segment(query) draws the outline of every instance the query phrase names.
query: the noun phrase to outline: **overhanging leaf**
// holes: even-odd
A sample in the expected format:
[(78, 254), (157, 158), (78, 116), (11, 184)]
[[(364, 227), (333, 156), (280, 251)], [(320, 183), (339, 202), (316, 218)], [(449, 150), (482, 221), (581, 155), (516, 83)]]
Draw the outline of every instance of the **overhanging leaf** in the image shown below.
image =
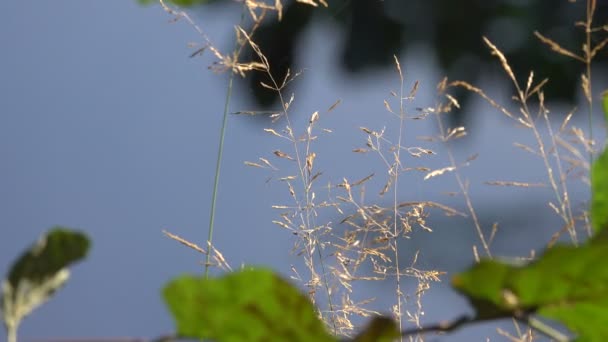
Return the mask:
[(556, 320), (562, 323), (578, 336), (581, 341), (604, 341), (608, 339), (608, 301), (608, 268), (604, 266), (608, 256), (608, 242), (603, 239), (581, 247), (557, 246), (548, 250), (538, 261), (522, 267), (510, 266), (494, 261), (483, 261), (469, 270), (454, 277), (453, 282), (454, 287), (467, 296), (475, 308), (480, 319), (520, 316), (525, 313), (536, 313), (547, 318)]
[(337, 341), (326, 332), (323, 323), (317, 318), (312, 303), (294, 287), (271, 271), (264, 269), (255, 269), (230, 273), (218, 279), (206, 279), (202, 277), (183, 276), (171, 281), (163, 290), (164, 298), (177, 324), (177, 333), (180, 337), (226, 341)]
[(504, 301), (503, 295), (501, 291), (507, 280), (511, 267), (493, 260), (483, 260), (467, 271), (455, 276), (452, 280), (453, 286), (467, 297), (476, 310), (477, 318), (482, 319), (492, 319), (511, 316), (511, 309)]
[(596, 234), (601, 232), (606, 233), (608, 230), (608, 149), (605, 149), (598, 159), (593, 162), (591, 173), (591, 186), (592, 194), (591, 213), (592, 225)]
[(90, 242), (84, 234), (68, 230), (60, 227), (56, 227), (40, 238), (36, 243), (23, 253), (19, 259), (12, 265), (7, 278), (2, 283), (2, 296), (0, 300), (4, 322), (10, 337), (16, 338), (16, 331), (21, 320), (36, 308), (50, 298), (54, 292), (64, 285), (69, 277), (69, 272), (67, 268), (70, 264), (84, 258), (89, 248)]
[(380, 316), (372, 319), (372, 321), (367, 325), (365, 329), (354, 338), (353, 342), (389, 342), (397, 340), (400, 336), (400, 332), (394, 320), (388, 317)]

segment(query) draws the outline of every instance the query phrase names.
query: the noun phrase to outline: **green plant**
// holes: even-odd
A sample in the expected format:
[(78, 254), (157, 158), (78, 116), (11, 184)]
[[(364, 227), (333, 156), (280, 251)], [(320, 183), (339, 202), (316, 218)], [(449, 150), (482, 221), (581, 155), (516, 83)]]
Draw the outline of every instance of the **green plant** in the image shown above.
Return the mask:
[(17, 342), (17, 331), (21, 321), (35, 309), (53, 296), (55, 292), (65, 285), (70, 275), (68, 266), (84, 258), (88, 252), (90, 243), (88, 239), (84, 234), (61, 227), (56, 227), (40, 237), (38, 241), (23, 253), (13, 264), (7, 276), (2, 283), (2, 295), (0, 300), (3, 320), (7, 331), (7, 341), (12, 342)]

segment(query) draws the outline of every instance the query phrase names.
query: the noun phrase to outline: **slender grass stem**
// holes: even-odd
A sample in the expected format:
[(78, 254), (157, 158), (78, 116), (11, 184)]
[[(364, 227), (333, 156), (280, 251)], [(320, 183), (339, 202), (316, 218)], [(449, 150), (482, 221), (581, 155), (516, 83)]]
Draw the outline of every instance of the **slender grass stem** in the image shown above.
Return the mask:
[[(394, 176), (393, 203), (393, 228), (394, 240), (393, 238), (395, 260), (396, 276), (396, 294), (397, 304), (398, 326), (400, 332), (403, 328), (402, 298), (400, 265), (399, 260), (399, 247), (398, 243), (400, 214), (398, 204), (398, 195), (399, 175), (402, 168), (401, 161), (401, 154), (404, 131), (405, 119), (404, 96), (404, 77), (398, 60), (396, 56), (394, 56), (395, 63), (399, 74), (400, 80), (399, 105), (399, 133), (397, 145), (397, 150), (395, 153)], [(400, 341), (403, 341), (403, 337), (400, 337)]]
[[(591, 1), (587, 1), (586, 6), (587, 7), (586, 14), (585, 37), (586, 35), (586, 51), (584, 51), (585, 55), (586, 72), (586, 76), (588, 81), (588, 85), (589, 89), (587, 90), (589, 95), (592, 96), (592, 82), (591, 75), (592, 77), (591, 66), (592, 59), (591, 50), (592, 50), (591, 43), (591, 36), (593, 20), (594, 11), (594, 7)], [(588, 121), (589, 137), (589, 141), (593, 142), (593, 128), (592, 119), (593, 103), (592, 99), (588, 99)], [(589, 164), (592, 165), (593, 163), (593, 151), (591, 147), (589, 150)]]
[[(221, 164), (223, 157), (224, 142), (226, 133), (228, 113), (233, 89), (234, 72), (231, 72), (229, 77), (225, 100), (223, 114), (222, 124), (220, 132), (220, 136), (216, 164), (210, 212), (208, 233), (207, 242), (207, 251), (205, 265), (205, 278), (208, 278), (211, 258), (211, 249), (213, 238), (218, 189), (221, 170)], [(234, 51), (236, 51), (235, 58), (238, 58), (242, 50), (242, 46), (237, 39), (235, 43)], [(243, 4), (241, 13), (240, 24), (242, 25), (245, 19), (246, 5)]]
[(17, 342), (17, 328), (14, 324), (10, 324), (12, 325), (6, 327), (7, 331), (7, 341), (10, 342)]
[(541, 321), (533, 317), (529, 317), (523, 321), (527, 324), (534, 329), (555, 341), (561, 342), (565, 342), (570, 341), (570, 338), (562, 333)]
[(221, 171), (221, 164), (223, 155), (224, 143), (227, 125), (227, 121), (230, 101), (232, 93), (234, 74), (230, 73), (224, 106), (224, 110), (219, 143), (216, 164), (214, 182), (211, 204), (208, 234), (207, 241), (207, 250), (205, 266), (205, 277), (207, 278), (209, 274), (209, 270), (211, 254), (211, 246), (213, 239), (214, 228), (216, 208), (217, 200), (217, 196)]

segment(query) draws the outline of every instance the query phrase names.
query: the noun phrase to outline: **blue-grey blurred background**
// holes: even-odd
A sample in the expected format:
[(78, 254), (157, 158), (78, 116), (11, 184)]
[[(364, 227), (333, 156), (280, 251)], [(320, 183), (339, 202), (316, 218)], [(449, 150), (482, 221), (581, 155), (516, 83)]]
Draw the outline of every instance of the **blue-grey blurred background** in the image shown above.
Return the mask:
[[(208, 71), (213, 56), (189, 58), (194, 49), (187, 44), (203, 40), (186, 21), (175, 21), (157, 5), (143, 6), (133, 1), (86, 1), (64, 0), (49, 2), (5, 1), (0, 10), (0, 191), (0, 273), (5, 275), (11, 262), (42, 233), (56, 224), (81, 229), (91, 236), (94, 246), (87, 260), (75, 267), (66, 287), (23, 322), (19, 333), (23, 340), (56, 338), (153, 337), (172, 332), (173, 323), (161, 301), (160, 288), (172, 277), (187, 272), (201, 272), (201, 256), (161, 234), (165, 229), (203, 246), (206, 239), (216, 154), (228, 77)], [(386, 169), (376, 154), (358, 155), (350, 151), (366, 144), (360, 126), (394, 133), (398, 121), (385, 110), (383, 101), (399, 88), (399, 78), (393, 67), (375, 68), (356, 73), (342, 67), (344, 33), (335, 22), (321, 17), (300, 34), (295, 54), (303, 73), (295, 82), (294, 125), (303, 131), (311, 112), (321, 111), (321, 126), (334, 131), (316, 141), (317, 169), (324, 172), (321, 184), (338, 183), (346, 176), (351, 182), (375, 172), (377, 180), (368, 184), (365, 202), (390, 203), (391, 199), (377, 196), (386, 178)], [(519, 189), (487, 186), (483, 182), (498, 180), (546, 183), (546, 172), (540, 159), (512, 146), (514, 142), (534, 144), (532, 135), (484, 103), (472, 98), (466, 108), (469, 135), (452, 147), (459, 162), (476, 153), (479, 157), (461, 172), (470, 183), (469, 191), (484, 228), (489, 232), (494, 221), (500, 224), (492, 249), (497, 256), (522, 256), (541, 250), (562, 224), (546, 203), (553, 201), (551, 188)], [(283, 170), (273, 173), (245, 166), (243, 161), (256, 161), (260, 156), (271, 159), (273, 149), (289, 150), (289, 146), (262, 131), (264, 127), (283, 128), (286, 122), (234, 115), (229, 118), (218, 203), (215, 244), (234, 268), (244, 264), (267, 265), (288, 276), (292, 264), (303, 270), (301, 257), (290, 253), (295, 237), (270, 222), (278, 216), (272, 204), (289, 204), (289, 194), (283, 183), (272, 180), (296, 172), (289, 164), (277, 162)], [(480, 245), (470, 218), (447, 218), (437, 211), (430, 218), (431, 233), (419, 229), (401, 243), (404, 263), (410, 263), (415, 252), (420, 250), (417, 268), (448, 271), (423, 297), (424, 324), (471, 312), (466, 302), (449, 288), (449, 276), (473, 262), (472, 245)], [(438, 100), (435, 87), (445, 74), (433, 45), (416, 40), (398, 55), (409, 88), (416, 79), (421, 83), (417, 98), (408, 108), (433, 106)], [(190, 10), (192, 17), (219, 49), (230, 52), (241, 13), (238, 3), (220, 3)], [(401, 200), (433, 200), (467, 211), (462, 196), (448, 197), (445, 192), (459, 191), (452, 174), (423, 181), (423, 172), (404, 176), (399, 189)], [(437, 134), (436, 121), (432, 119), (406, 122), (405, 145), (434, 148), (438, 154), (422, 160), (406, 159), (412, 166), (447, 167), (446, 149), (415, 138)], [(495, 327), (514, 332), (513, 323), (501, 322), (467, 328), (448, 336), (430, 336), (428, 340), (502, 340)], [(478, 74), (475, 81), (499, 101), (508, 104), (513, 90), (495, 63), (491, 73)], [(361, 298), (376, 297), (379, 307), (387, 311), (395, 296), (392, 283), (363, 283)], [(581, 95), (572, 101), (558, 101), (550, 108), (558, 123), (574, 105), (581, 109), (571, 123), (584, 129), (588, 125)], [(248, 84), (238, 81), (230, 105), (231, 111), (260, 109)], [(572, 180), (571, 201), (576, 210), (584, 209), (589, 194), (584, 183)], [(597, 68), (594, 99), (607, 85), (604, 67)], [(337, 222), (343, 217), (326, 211), (320, 219)], [(417, 282), (406, 278), (406, 291), (415, 291)], [(340, 98), (341, 105), (326, 115), (326, 109)], [(603, 141), (602, 128), (595, 130), (597, 140)]]

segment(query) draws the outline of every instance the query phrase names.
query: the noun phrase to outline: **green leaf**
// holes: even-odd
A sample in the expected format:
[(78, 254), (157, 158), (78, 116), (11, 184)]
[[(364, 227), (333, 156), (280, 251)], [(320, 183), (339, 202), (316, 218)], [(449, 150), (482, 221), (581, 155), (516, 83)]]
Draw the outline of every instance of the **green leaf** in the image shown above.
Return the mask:
[(501, 292), (503, 285), (507, 280), (508, 275), (511, 270), (510, 266), (491, 260), (483, 260), (467, 271), (455, 276), (452, 280), (453, 287), (467, 296), (469, 300), (476, 310), (477, 318), (484, 320), (511, 316), (512, 309), (505, 301)]
[(483, 261), (453, 278), (453, 286), (468, 297), (475, 308), (480, 319), (496, 318), (514, 316), (523, 313), (536, 313), (547, 318), (556, 320), (562, 323), (578, 336), (581, 341), (608, 341), (608, 307), (608, 269), (605, 265), (608, 258), (608, 241), (599, 240), (581, 247), (559, 246), (550, 249), (538, 260), (526, 266), (520, 267), (507, 265), (494, 261)]
[(89, 248), (90, 242), (84, 234), (59, 227), (55, 228), (42, 236), (36, 243), (23, 253), (19, 259), (12, 265), (7, 278), (2, 283), (2, 296), (0, 300), (4, 322), (10, 337), (16, 338), (16, 331), (22, 319), (51, 297), (55, 291), (62, 287), (70, 276), (67, 268), (70, 264), (84, 258)]
[(592, 225), (596, 234), (601, 232), (603, 237), (608, 231), (608, 149), (605, 149), (601, 155), (593, 162), (591, 173), (591, 188), (592, 192), (591, 215)]
[(176, 322), (178, 336), (186, 338), (209, 339), (221, 341), (337, 341), (327, 333), (322, 322), (318, 319), (313, 306), (304, 295), (289, 283), (269, 270), (263, 269), (251, 269), (232, 273), (216, 279), (206, 279), (202, 277), (182, 276), (171, 281), (163, 290), (164, 298)]
[(381, 317), (375, 317), (362, 332), (357, 335), (353, 341), (356, 342), (389, 342), (394, 341), (400, 337), (400, 332), (394, 320), (388, 317), (379, 316)]

